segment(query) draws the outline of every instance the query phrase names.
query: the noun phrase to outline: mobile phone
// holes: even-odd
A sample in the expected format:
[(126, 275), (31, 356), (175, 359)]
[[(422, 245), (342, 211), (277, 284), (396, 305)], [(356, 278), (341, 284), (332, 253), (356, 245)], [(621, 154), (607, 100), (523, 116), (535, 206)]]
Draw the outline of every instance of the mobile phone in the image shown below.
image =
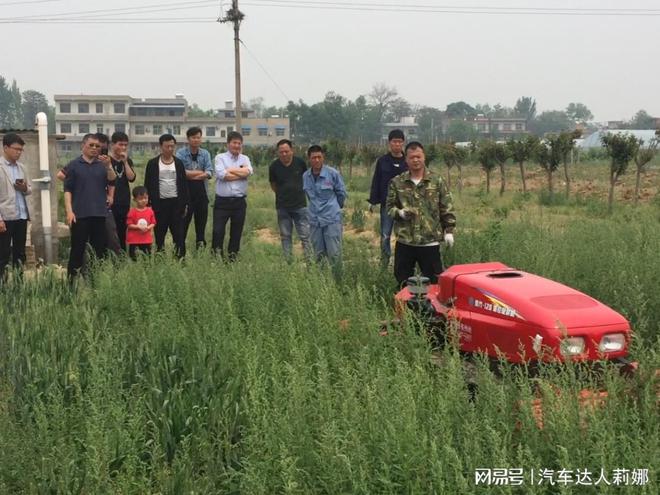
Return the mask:
[(21, 178), (17, 178), (19, 179), (16, 179), (16, 184), (22, 184), (26, 181), (25, 180)]

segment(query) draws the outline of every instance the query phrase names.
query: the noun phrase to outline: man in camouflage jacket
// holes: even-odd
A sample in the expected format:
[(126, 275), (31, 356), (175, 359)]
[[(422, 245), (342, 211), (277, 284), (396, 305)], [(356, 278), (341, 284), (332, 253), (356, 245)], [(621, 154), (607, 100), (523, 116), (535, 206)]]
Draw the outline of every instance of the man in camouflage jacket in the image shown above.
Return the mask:
[(428, 277), (432, 283), (437, 283), (437, 276), (444, 270), (440, 250), (440, 242), (444, 241), (448, 248), (454, 244), (453, 231), (456, 223), (451, 194), (442, 178), (426, 168), (424, 150), (421, 143), (412, 141), (406, 147), (406, 161), (410, 170), (390, 180), (386, 205), (389, 216), (394, 219), (394, 232), (396, 237), (394, 267), (394, 274), (399, 284), (404, 285), (408, 277), (413, 276), (416, 263), (424, 276)]

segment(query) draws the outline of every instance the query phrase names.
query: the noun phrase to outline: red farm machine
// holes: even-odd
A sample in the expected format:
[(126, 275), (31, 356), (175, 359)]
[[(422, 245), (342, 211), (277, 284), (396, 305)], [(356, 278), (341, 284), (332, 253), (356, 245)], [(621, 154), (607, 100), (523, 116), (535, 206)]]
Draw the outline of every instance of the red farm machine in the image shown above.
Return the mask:
[[(407, 285), (395, 295), (396, 310), (400, 318), (408, 310), (417, 316), (435, 342), (442, 345), (453, 330), (461, 353), (468, 358), (476, 354), (486, 354), (493, 363), (504, 361), (515, 364), (525, 363), (528, 369), (533, 369), (540, 363), (564, 364), (569, 361), (590, 367), (609, 363), (618, 366), (622, 374), (631, 375), (637, 371), (637, 363), (629, 361), (628, 356), (632, 333), (629, 323), (621, 314), (583, 293), (552, 280), (511, 268), (499, 262), (454, 265), (441, 274), (437, 284), (430, 284), (424, 277), (411, 277)], [(603, 391), (585, 390), (580, 393), (580, 401), (602, 402), (607, 395)], [(542, 425), (540, 400), (534, 405), (537, 422)]]

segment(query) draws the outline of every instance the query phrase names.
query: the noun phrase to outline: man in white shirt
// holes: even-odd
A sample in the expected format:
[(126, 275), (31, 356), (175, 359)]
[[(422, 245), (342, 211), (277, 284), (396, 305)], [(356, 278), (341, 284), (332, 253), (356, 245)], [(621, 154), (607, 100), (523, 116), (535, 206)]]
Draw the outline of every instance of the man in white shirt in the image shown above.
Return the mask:
[(254, 173), (250, 160), (246, 155), (242, 154), (243, 138), (239, 132), (233, 131), (228, 133), (227, 142), (228, 151), (217, 155), (215, 159), (216, 185), (216, 193), (213, 216), (213, 230), (212, 249), (224, 257), (224, 242), (226, 226), (230, 221), (230, 231), (227, 251), (229, 261), (234, 261), (238, 254), (246, 215), (247, 203), (246, 199), (248, 184), (248, 177)]

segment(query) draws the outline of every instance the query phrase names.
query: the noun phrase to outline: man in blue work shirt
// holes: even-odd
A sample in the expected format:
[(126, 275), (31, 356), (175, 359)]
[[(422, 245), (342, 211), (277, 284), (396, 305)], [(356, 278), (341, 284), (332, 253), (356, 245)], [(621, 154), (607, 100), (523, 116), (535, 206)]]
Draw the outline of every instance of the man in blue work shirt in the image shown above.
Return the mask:
[(408, 170), (403, 151), (403, 147), (405, 140), (404, 132), (399, 129), (393, 129), (388, 136), (388, 142), (389, 152), (381, 157), (377, 160), (374, 174), (372, 180), (370, 195), (368, 202), (372, 205), (380, 205), (381, 262), (386, 268), (389, 264), (391, 256), (391, 236), (393, 228), (393, 220), (388, 214), (386, 207), (386, 203), (388, 191), (388, 187), (390, 180)]
[(247, 202), (248, 177), (254, 173), (250, 160), (246, 155), (242, 154), (243, 138), (239, 132), (233, 131), (228, 133), (227, 140), (228, 151), (217, 155), (215, 159), (216, 185), (216, 193), (213, 216), (213, 231), (212, 246), (213, 250), (223, 256), (226, 225), (230, 220), (230, 233), (227, 252), (229, 261), (234, 261), (237, 257), (246, 216)]
[(182, 161), (186, 170), (186, 175), (190, 199), (189, 209), (184, 219), (183, 234), (185, 242), (190, 224), (194, 216), (197, 249), (206, 247), (205, 230), (208, 217), (208, 196), (206, 183), (213, 176), (213, 166), (209, 152), (201, 147), (202, 139), (202, 129), (198, 127), (190, 127), (186, 133), (188, 146), (178, 149), (175, 156)]
[(307, 151), (310, 167), (303, 175), (303, 188), (308, 200), (310, 228), (310, 237), (317, 261), (327, 257), (337, 278), (341, 275), (341, 257), (343, 226), (342, 221), (342, 209), (347, 198), (346, 188), (339, 172), (335, 169), (324, 164), (324, 151), (319, 145), (313, 145)]

